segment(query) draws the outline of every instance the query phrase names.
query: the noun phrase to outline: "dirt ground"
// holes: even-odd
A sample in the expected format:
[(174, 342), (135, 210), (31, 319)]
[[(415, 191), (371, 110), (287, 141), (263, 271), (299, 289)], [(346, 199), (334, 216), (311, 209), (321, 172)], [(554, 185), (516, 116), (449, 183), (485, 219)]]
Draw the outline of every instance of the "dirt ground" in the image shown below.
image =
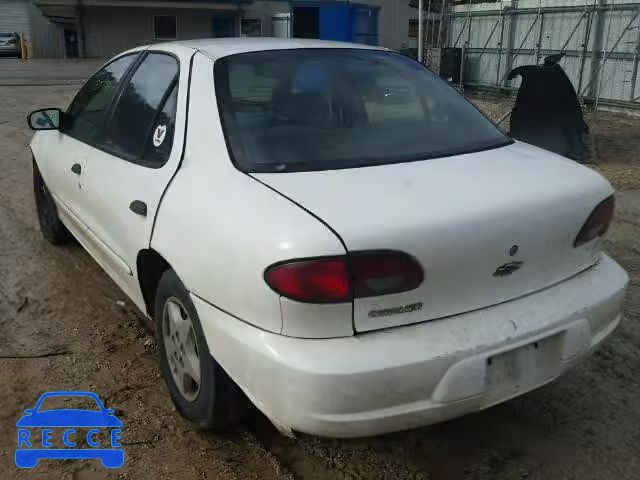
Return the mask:
[[(605, 479), (640, 479), (640, 203), (640, 119), (600, 112), (586, 117), (596, 135), (599, 162), (595, 167), (609, 177), (618, 189), (618, 215), (607, 242), (607, 250), (629, 271), (632, 280), (625, 308), (626, 320), (601, 349), (566, 376), (541, 389), (491, 409), (439, 425), (370, 439), (333, 441), (300, 434), (296, 440), (283, 438), (257, 413), (235, 431), (220, 433), (194, 431), (173, 409), (157, 365), (153, 343), (139, 323), (134, 306), (78, 245), (55, 249), (44, 241), (38, 231), (32, 196), (30, 160), (27, 147), (31, 134), (25, 126), (25, 113), (36, 107), (66, 105), (75, 87), (0, 87), (0, 479), (18, 478), (229, 479), (430, 479), (434, 480)], [(105, 470), (97, 460), (42, 460), (34, 470), (20, 470), (13, 464), (18, 432), (14, 424), (44, 391), (65, 389), (95, 391), (123, 422), (122, 438), (126, 461), (120, 470)], [(475, 99), (495, 119), (508, 107), (503, 100)]]

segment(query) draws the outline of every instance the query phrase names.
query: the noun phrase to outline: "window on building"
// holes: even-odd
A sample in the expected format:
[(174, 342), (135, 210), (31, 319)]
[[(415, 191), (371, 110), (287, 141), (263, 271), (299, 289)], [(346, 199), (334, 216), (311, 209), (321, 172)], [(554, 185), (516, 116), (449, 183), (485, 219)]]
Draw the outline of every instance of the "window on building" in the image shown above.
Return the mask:
[(154, 167), (161, 166), (168, 159), (173, 138), (173, 126), (175, 117), (178, 74), (179, 69), (177, 60), (169, 55), (152, 53), (148, 55), (140, 65), (125, 88), (115, 108), (106, 137), (106, 146), (116, 154), (132, 161), (137, 161), (144, 153), (145, 163), (153, 163)]
[(154, 23), (154, 38), (160, 40), (173, 40), (177, 39), (177, 23), (176, 16), (166, 15), (157, 15), (153, 17)]
[(117, 59), (96, 73), (83, 87), (73, 101), (64, 117), (64, 123), (63, 128), (64, 132), (80, 140), (91, 144), (96, 142), (102, 133), (106, 117), (118, 89), (120, 80), (138, 55), (128, 55)]
[(260, 19), (241, 19), (241, 37), (262, 37), (262, 27)]
[(409, 22), (409, 27), (408, 34), (409, 38), (417, 38), (418, 36), (419, 27), (419, 23), (418, 19), (410, 19)]

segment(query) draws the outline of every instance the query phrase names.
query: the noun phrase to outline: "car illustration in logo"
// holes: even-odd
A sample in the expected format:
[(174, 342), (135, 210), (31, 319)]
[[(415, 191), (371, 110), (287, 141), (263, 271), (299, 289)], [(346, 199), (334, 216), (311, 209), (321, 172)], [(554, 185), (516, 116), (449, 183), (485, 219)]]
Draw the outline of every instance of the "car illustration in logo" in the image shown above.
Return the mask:
[[(111, 468), (118, 468), (122, 466), (124, 461), (124, 453), (119, 442), (122, 423), (114, 414), (114, 409), (106, 409), (96, 394), (91, 392), (73, 391), (47, 392), (42, 395), (33, 409), (25, 409), (25, 415), (15, 424), (18, 428), (18, 447), (15, 453), (15, 461), (17, 466), (23, 468), (32, 468), (36, 466), (39, 459), (100, 459), (104, 467)], [(100, 410), (71, 409), (39, 410), (45, 398), (62, 396), (81, 397), (91, 397), (97, 404)], [(51, 441), (53, 432), (52, 428), (65, 428), (62, 438), (65, 446), (70, 448), (54, 448)], [(92, 448), (75, 448), (78, 434), (74, 428), (91, 428), (86, 435), (86, 443)], [(110, 429), (110, 448), (104, 448), (95, 437), (100, 433), (100, 429)], [(34, 442), (30, 441), (31, 428), (42, 427), (42, 448)]]

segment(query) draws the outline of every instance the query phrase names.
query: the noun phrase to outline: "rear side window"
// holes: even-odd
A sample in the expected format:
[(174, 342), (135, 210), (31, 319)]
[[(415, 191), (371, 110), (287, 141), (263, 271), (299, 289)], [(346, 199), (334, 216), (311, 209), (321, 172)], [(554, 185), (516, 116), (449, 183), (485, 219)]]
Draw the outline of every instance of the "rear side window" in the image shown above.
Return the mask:
[(152, 167), (158, 167), (165, 163), (169, 156), (173, 140), (179, 67), (177, 60), (168, 54), (150, 53), (144, 59), (125, 87), (112, 116), (106, 138), (105, 146), (119, 156), (131, 161), (137, 161), (141, 159)]
[(97, 72), (84, 86), (76, 96), (65, 115), (63, 126), (64, 132), (82, 141), (92, 144), (97, 142), (103, 131), (104, 123), (118, 89), (123, 76), (135, 60), (138, 55), (128, 55), (115, 60)]
[[(169, 157), (172, 147), (175, 128), (175, 120), (178, 88), (176, 83), (173, 87), (162, 109), (153, 123), (151, 134), (147, 136), (146, 144), (142, 158), (142, 163), (148, 166), (160, 166), (164, 164)], [(159, 141), (164, 135), (164, 139), (161, 143)]]
[(276, 172), (326, 170), (413, 161), (455, 155), (502, 146), (511, 142), (484, 115), (452, 88), (430, 71), (418, 63), (393, 52), (359, 49), (293, 49), (245, 53), (224, 57), (216, 61), (214, 72), (218, 104), (231, 155), (239, 169), (251, 172)]

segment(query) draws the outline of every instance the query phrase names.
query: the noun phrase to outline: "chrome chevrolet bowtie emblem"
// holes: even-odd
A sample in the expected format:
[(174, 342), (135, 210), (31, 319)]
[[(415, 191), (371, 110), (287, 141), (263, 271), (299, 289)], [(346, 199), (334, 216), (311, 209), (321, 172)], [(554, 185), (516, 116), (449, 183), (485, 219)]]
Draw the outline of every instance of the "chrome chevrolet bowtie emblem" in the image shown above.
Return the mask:
[(521, 268), (524, 262), (518, 261), (510, 262), (501, 266), (499, 266), (493, 274), (494, 277), (502, 277), (510, 275)]

